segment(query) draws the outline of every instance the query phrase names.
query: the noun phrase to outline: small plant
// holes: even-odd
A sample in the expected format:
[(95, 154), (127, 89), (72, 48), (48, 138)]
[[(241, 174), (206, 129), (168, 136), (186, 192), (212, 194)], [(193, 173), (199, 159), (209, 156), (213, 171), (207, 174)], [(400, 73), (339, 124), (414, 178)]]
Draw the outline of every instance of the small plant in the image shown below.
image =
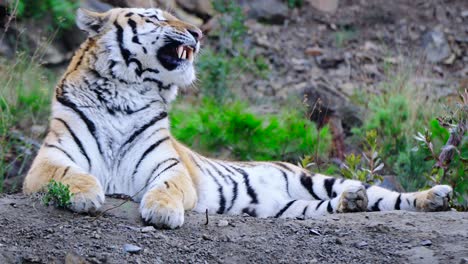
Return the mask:
[(48, 184), (46, 187), (46, 192), (42, 199), (42, 201), (47, 207), (50, 203), (51, 204), (56, 207), (61, 208), (68, 208), (71, 204), (71, 199), (73, 195), (70, 191), (68, 185), (65, 185), (52, 179)]
[[(346, 156), (345, 161), (341, 170), (341, 174), (346, 178), (350, 179), (354, 179), (371, 184), (373, 184), (377, 181), (375, 180), (382, 181), (383, 179), (379, 172), (383, 169), (384, 165), (379, 157), (377, 142), (377, 133), (374, 129), (366, 133), (364, 151), (362, 155), (355, 155), (354, 153)], [(361, 158), (364, 157), (364, 160)]]

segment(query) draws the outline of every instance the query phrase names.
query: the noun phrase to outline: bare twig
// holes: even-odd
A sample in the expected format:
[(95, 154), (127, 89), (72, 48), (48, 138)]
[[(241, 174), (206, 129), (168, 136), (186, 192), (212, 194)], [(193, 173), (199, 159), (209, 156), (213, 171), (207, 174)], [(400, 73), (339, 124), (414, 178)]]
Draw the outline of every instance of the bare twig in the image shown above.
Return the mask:
[(206, 209), (205, 214), (206, 220), (205, 225), (208, 225), (209, 223), (208, 209)]

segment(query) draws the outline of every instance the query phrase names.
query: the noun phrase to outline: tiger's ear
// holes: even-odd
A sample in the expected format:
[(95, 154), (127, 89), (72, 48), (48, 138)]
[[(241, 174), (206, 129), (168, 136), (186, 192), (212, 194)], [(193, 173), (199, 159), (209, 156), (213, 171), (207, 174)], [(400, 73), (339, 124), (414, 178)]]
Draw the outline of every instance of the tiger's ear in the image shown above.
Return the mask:
[(89, 36), (94, 36), (100, 33), (108, 20), (108, 17), (106, 13), (99, 13), (80, 8), (77, 11), (76, 22), (78, 27), (82, 30), (87, 32)]

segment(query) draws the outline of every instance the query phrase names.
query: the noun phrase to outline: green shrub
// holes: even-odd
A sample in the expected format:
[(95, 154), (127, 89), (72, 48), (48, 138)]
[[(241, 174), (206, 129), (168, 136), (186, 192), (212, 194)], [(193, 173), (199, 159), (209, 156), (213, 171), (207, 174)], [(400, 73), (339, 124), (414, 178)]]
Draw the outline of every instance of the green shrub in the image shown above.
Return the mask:
[(53, 89), (57, 78), (56, 74), (44, 69), (33, 59), (27, 57), (23, 54), (19, 54), (14, 61), (7, 61), (4, 59), (0, 59), (0, 79), (1, 84), (0, 88), (0, 192), (3, 192), (3, 181), (12, 169), (19, 166), (21, 170), (14, 173), (24, 173), (27, 168), (23, 166), (27, 150), (31, 149), (29, 143), (18, 139), (14, 131), (19, 131), (24, 136), (29, 136), (31, 126), (37, 124), (45, 125), (49, 115), (50, 101)]
[(320, 157), (327, 157), (331, 139), (330, 133), (327, 127), (318, 131), (314, 124), (307, 120), (297, 111), (283, 111), (276, 115), (257, 115), (248, 110), (248, 106), (240, 102), (226, 103), (220, 104), (213, 99), (204, 99), (199, 105), (186, 108), (181, 104), (175, 104), (180, 106), (171, 111), (171, 117), (172, 131), (175, 137), (192, 148), (214, 157), (221, 156), (226, 156), (226, 151), (230, 158), (244, 160), (280, 160), (297, 161), (300, 156), (314, 152), (317, 147)]
[[(367, 132), (374, 130), (377, 132), (377, 145), (381, 148), (379, 152), (383, 162), (386, 166), (385, 172), (398, 175), (401, 182), (404, 188), (409, 191), (413, 191), (421, 188), (426, 185), (425, 172), (430, 171), (432, 165), (424, 160), (425, 157), (423, 153), (412, 151), (416, 142), (413, 136), (424, 128), (434, 117), (437, 110), (436, 101), (421, 101), (421, 92), (412, 86), (409, 81), (409, 70), (407, 74), (392, 74), (397, 76), (391, 81), (383, 83), (381, 89), (382, 93), (377, 95), (364, 95), (367, 109), (367, 115), (361, 127), (351, 129), (358, 144), (363, 144)], [(438, 130), (435, 125), (431, 129)]]
[(68, 185), (64, 185), (63, 183), (55, 181), (56, 180), (50, 180), (50, 181), (46, 187), (46, 192), (42, 199), (43, 203), (47, 206), (51, 204), (56, 207), (61, 208), (68, 208), (71, 204), (71, 199), (73, 195), (70, 191)]
[(59, 27), (65, 29), (69, 28), (73, 26), (75, 22), (75, 11), (79, 6), (79, 1), (75, 0), (16, 0), (11, 2), (9, 8), (10, 12), (16, 12), (16, 16), (19, 18), (41, 18), (47, 15), (51, 15), (53, 19), (54, 24)]

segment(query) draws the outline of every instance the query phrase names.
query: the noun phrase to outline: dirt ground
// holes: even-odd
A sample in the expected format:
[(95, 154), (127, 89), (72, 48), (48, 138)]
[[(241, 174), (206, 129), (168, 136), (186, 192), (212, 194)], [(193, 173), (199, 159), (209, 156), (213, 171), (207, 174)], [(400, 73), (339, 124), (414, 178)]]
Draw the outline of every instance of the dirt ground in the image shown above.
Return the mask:
[[(67, 257), (67, 263), (338, 263), (466, 263), (468, 256), (468, 213), (451, 212), (429, 213), (420, 213), (404, 212), (337, 214), (309, 220), (261, 219), (251, 217), (210, 215), (208, 225), (204, 214), (187, 213), (184, 227), (176, 230), (141, 230), (144, 226), (139, 217), (137, 204), (129, 202), (98, 217), (77, 214), (44, 206), (38, 197), (29, 197), (17, 194), (0, 196), (0, 263), (63, 263)], [(120, 204), (122, 200), (107, 198), (105, 209)], [(126, 243), (140, 248), (139, 252), (129, 253), (124, 250)]]

